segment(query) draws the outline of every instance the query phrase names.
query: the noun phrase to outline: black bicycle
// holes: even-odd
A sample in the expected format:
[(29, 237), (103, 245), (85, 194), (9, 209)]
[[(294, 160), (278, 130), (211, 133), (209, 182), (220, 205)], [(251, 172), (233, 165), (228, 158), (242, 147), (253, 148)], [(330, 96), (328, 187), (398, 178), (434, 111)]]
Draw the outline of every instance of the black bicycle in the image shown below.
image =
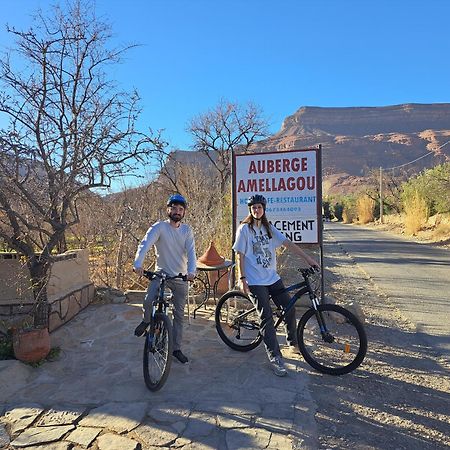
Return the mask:
[[(275, 329), (282, 323), (287, 311), (291, 309), (302, 295), (309, 293), (311, 305), (301, 317), (297, 327), (297, 334), (299, 349), (307, 363), (320, 372), (333, 375), (341, 375), (351, 372), (361, 364), (367, 351), (367, 337), (363, 326), (355, 315), (341, 306), (332, 304), (321, 304), (309, 278), (318, 271), (311, 269), (299, 269), (304, 281), (285, 288), (286, 292), (295, 291), (286, 309), (278, 308), (273, 308)], [(256, 348), (262, 341), (259, 316), (255, 306), (249, 297), (241, 291), (234, 290), (226, 293), (219, 299), (215, 313), (215, 322), (218, 333), (222, 340), (232, 349), (244, 352)]]
[(160, 281), (158, 294), (153, 301), (150, 323), (145, 333), (145, 342), (143, 356), (143, 372), (146, 385), (151, 391), (156, 391), (162, 388), (168, 377), (170, 370), (172, 359), (173, 345), (172, 324), (170, 319), (167, 314), (170, 297), (165, 297), (165, 285), (166, 281), (174, 279), (181, 279), (187, 282), (187, 277), (180, 274), (176, 276), (170, 277), (163, 273), (144, 271), (144, 276), (151, 280), (157, 277)]

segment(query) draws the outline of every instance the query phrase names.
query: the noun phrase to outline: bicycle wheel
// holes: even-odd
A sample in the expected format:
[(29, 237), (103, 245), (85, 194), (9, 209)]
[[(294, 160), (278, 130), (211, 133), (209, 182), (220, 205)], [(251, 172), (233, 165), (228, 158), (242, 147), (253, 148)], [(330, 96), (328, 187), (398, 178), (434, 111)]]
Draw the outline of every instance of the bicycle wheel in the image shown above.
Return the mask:
[[(320, 372), (332, 375), (341, 375), (351, 372), (360, 365), (364, 358), (367, 350), (367, 339), (365, 331), (359, 320), (350, 312), (341, 306), (324, 304), (318, 306), (318, 313), (311, 307), (301, 318), (297, 330), (299, 349), (307, 363)], [(319, 313), (323, 321), (324, 333), (321, 332), (317, 316)]]
[(262, 337), (259, 332), (260, 326), (260, 322), (258, 314), (255, 307), (247, 295), (239, 291), (229, 291), (220, 298), (216, 307), (215, 314), (215, 323), (217, 331), (220, 337), (226, 345), (235, 350), (244, 352), (249, 351), (257, 347), (262, 342)]
[(155, 315), (155, 329), (153, 337), (148, 333), (145, 337), (145, 343), (143, 357), (143, 368), (144, 378), (146, 385), (150, 390), (155, 391), (159, 390), (165, 383), (169, 374), (172, 359), (173, 343), (172, 329), (170, 319), (165, 315), (159, 313)]

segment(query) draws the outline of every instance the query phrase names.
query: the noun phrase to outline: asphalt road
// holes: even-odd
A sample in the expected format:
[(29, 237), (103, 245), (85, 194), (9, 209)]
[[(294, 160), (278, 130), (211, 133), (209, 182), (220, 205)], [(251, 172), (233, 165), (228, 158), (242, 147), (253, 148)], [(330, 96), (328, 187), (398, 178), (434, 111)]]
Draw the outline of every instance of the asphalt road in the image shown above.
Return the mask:
[(339, 242), (342, 247), (372, 279), (380, 291), (389, 297), (398, 307), (401, 312), (415, 327), (417, 333), (421, 334), (428, 344), (432, 346), (438, 353), (445, 357), (450, 356), (450, 250), (429, 245), (416, 243), (384, 232), (363, 227), (338, 223), (325, 223), (325, 239), (330, 237)]

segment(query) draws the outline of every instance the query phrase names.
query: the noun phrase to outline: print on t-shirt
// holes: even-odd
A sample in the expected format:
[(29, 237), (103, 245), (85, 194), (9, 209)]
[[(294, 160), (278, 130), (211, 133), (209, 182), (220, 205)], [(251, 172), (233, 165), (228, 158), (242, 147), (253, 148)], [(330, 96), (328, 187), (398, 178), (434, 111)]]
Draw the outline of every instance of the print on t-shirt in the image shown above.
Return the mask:
[(267, 234), (263, 235), (255, 235), (252, 241), (253, 253), (255, 255), (257, 264), (262, 265), (263, 269), (269, 267), (272, 259), (272, 255), (268, 248), (269, 248), (269, 237)]

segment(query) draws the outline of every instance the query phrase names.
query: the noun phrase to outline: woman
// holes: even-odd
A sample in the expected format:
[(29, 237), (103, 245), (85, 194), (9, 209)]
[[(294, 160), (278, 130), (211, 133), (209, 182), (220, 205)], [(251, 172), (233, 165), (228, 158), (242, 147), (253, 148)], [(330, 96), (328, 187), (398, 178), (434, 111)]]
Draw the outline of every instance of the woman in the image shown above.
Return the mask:
[[(240, 288), (251, 297), (255, 304), (261, 319), (261, 331), (269, 360), (276, 375), (285, 376), (287, 372), (283, 362), (274, 326), (269, 296), (270, 295), (277, 306), (285, 307), (291, 301), (288, 295), (284, 290), (284, 286), (281, 279), (276, 270), (276, 247), (285, 246), (303, 258), (307, 264), (314, 267), (318, 266), (317, 262), (305, 253), (295, 244), (284, 236), (280, 231), (270, 224), (265, 214), (266, 200), (263, 195), (255, 194), (248, 198), (249, 215), (242, 222), (237, 231), (236, 238), (233, 248), (238, 253), (238, 264), (240, 275)], [(295, 309), (291, 308), (285, 319), (286, 324), (288, 345), (293, 347), (297, 346)]]

